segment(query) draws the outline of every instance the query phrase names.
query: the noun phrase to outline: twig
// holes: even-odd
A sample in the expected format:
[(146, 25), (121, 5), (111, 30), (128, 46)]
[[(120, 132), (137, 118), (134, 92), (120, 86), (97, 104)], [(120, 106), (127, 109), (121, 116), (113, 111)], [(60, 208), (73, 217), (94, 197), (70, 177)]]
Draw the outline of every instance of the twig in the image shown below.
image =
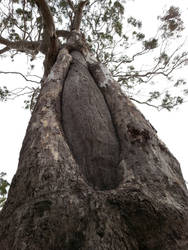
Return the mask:
[(27, 78), (26, 77), (25, 75), (19, 72), (15, 72), (5, 71), (0, 71), (0, 74), (15, 74), (20, 75), (27, 81), (39, 84), (41, 83), (33, 80), (31, 80)]
[(143, 101), (144, 102), (140, 101), (139, 101), (131, 97), (128, 98), (131, 99), (131, 100), (136, 102), (140, 104), (144, 104), (157, 109), (159, 112), (160, 108), (159, 107), (152, 104), (147, 103), (149, 102)]

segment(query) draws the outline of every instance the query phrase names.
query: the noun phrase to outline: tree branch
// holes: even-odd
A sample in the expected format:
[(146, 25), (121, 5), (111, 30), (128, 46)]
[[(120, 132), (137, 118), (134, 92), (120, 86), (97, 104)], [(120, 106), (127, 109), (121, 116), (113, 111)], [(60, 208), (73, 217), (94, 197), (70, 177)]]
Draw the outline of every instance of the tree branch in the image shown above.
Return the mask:
[[(43, 23), (43, 37), (42, 41), (40, 45), (40, 51), (44, 51), (42, 52), (47, 55), (48, 51), (48, 50), (51, 46), (52, 40), (57, 40), (56, 32), (55, 30), (55, 26), (52, 14), (50, 9), (46, 1), (44, 0), (35, 0), (37, 6), (42, 17)], [(52, 49), (55, 51), (55, 50), (58, 51), (58, 41), (55, 43), (53, 43), (53, 46), (56, 46)]]
[(60, 44), (57, 38), (54, 21), (53, 18), (51, 11), (46, 1), (47, 0), (35, 0), (36, 5), (37, 5), (42, 17), (43, 23), (43, 37), (42, 41), (40, 45), (40, 50), (46, 55), (44, 63), (44, 75), (43, 79), (45, 79), (49, 73), (51, 69), (51, 68), (55, 62), (57, 55), (59, 50)]
[(4, 48), (0, 50), (0, 54), (2, 54), (10, 50), (10, 48), (8, 47), (4, 47)]
[(59, 37), (68, 38), (71, 34), (71, 32), (70, 31), (62, 30), (56, 30), (56, 34), (58, 38)]
[(71, 0), (67, 0), (68, 3), (73, 12), (75, 12), (75, 8), (73, 2)]
[[(116, 77), (126, 78), (126, 80), (128, 80), (134, 78), (148, 78), (147, 82), (151, 80), (151, 79), (157, 75), (162, 75), (166, 77), (169, 77), (172, 72), (176, 69), (177, 69), (182, 65), (187, 62), (188, 62), (187, 55), (188, 54), (183, 54), (177, 58), (175, 62), (171, 65), (165, 64), (165, 65), (160, 67), (159, 64), (158, 62), (155, 67), (149, 71), (148, 71), (145, 73), (140, 73), (136, 71), (137, 72), (132, 71), (132, 73), (122, 74), (121, 75), (121, 71), (113, 76)], [(169, 57), (169, 62), (171, 58), (172, 57)], [(158, 65), (159, 67), (157, 67)]]
[[(0, 43), (4, 45), (6, 45), (6, 47), (4, 49), (7, 47), (8, 47), (6, 51), (3, 52), (6, 52), (9, 47), (9, 51), (11, 49), (15, 49), (21, 52), (27, 52), (27, 53), (35, 50), (39, 47), (40, 43), (41, 42), (37, 42), (33, 41), (34, 42), (24, 40), (20, 41), (15, 41), (13, 42), (0, 36)], [(1, 52), (3, 50), (2, 48)]]
[(88, 0), (84, 1), (80, 1), (76, 8), (74, 12), (75, 14), (73, 22), (72, 30), (75, 30), (79, 32), (80, 30), (80, 26), (82, 18), (83, 10), (84, 6), (88, 3)]
[(19, 72), (3, 71), (0, 71), (0, 74), (15, 74), (20, 75), (27, 81), (39, 84), (41, 83), (33, 80), (31, 80), (27, 78), (26, 77), (25, 75)]
[(49, 38), (50, 37), (54, 36), (55, 31), (55, 27), (52, 14), (48, 5), (45, 0), (35, 0), (37, 6), (41, 14), (43, 21), (43, 25), (44, 33), (48, 34)]
[(129, 97), (129, 99), (136, 102), (140, 104), (144, 104), (157, 109), (158, 110), (160, 110), (159, 107), (149, 103), (147, 101), (143, 101), (142, 103), (142, 101), (138, 101), (138, 100), (131, 97)]

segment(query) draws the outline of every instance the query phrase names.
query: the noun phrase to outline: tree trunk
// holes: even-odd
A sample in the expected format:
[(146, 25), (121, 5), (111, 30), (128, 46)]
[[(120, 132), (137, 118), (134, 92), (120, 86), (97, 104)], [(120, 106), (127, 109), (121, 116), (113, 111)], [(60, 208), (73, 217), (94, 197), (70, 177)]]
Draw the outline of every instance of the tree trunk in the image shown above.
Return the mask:
[(43, 86), (37, 103), (32, 115), (21, 150), (18, 169), (11, 185), (7, 201), (0, 215), (0, 249), (5, 250), (123, 250), (188, 250), (188, 193), (181, 172), (179, 164), (166, 147), (157, 137), (156, 132), (150, 124), (122, 92), (119, 86), (111, 77), (108, 71), (99, 63), (83, 57), (81, 53), (75, 51), (70, 54), (65, 48), (59, 52), (57, 60)]

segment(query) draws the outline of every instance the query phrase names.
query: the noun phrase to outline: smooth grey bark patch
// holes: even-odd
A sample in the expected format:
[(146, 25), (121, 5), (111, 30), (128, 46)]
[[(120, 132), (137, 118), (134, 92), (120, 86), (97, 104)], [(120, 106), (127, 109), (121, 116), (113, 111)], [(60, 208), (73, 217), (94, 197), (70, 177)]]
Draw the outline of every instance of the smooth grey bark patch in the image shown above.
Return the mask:
[(79, 164), (80, 170), (85, 179), (93, 188), (103, 190), (116, 188), (119, 184), (123, 175), (120, 168), (118, 167), (119, 159), (119, 154), (120, 152), (118, 139), (114, 128), (109, 110), (103, 96), (88, 70), (85, 60), (79, 52), (72, 52), (73, 62), (70, 67), (64, 86), (62, 101), (63, 125), (64, 131), (69, 145), (78, 164)]

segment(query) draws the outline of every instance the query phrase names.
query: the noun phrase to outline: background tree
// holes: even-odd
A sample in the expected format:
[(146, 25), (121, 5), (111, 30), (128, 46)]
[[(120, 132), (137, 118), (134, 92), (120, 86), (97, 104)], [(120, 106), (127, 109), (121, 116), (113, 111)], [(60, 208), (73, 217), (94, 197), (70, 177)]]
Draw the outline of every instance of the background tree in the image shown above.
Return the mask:
[[(12, 49), (34, 55), (41, 51), (44, 55), (44, 75), (41, 81), (42, 86), (29, 124), (20, 154), (19, 164), (17, 172), (13, 179), (7, 200), (0, 215), (0, 244), (3, 249), (116, 249), (176, 249), (186, 250), (188, 246), (188, 199), (187, 190), (177, 161), (162, 142), (157, 138), (155, 129), (150, 124), (123, 93), (119, 85), (111, 76), (115, 72), (109, 63), (110, 72), (101, 61), (97, 49), (94, 56), (91, 46), (87, 43), (89, 32), (85, 35), (80, 31), (81, 22), (87, 22), (89, 10), (94, 12), (93, 21), (97, 15), (104, 18), (104, 26), (96, 32), (101, 33), (111, 26), (116, 35), (121, 35), (121, 25), (117, 22), (123, 13), (123, 7), (119, 1), (76, 1), (58, 2), (39, 0), (25, 2), (21, 0), (22, 8), (20, 8), (19, 1), (14, 1), (10, 7), (10, 13), (15, 14), (17, 18), (9, 17), (7, 27), (9, 33), (9, 19), (18, 26), (19, 17), (22, 22), (22, 36), (20, 40), (11, 41), (2, 36), (1, 40), (5, 46), (6, 51)], [(57, 29), (61, 22), (60, 13), (67, 17), (69, 22), (68, 29)], [(144, 50), (156, 48), (156, 41), (144, 41)], [(96, 3), (101, 5), (100, 11), (106, 7), (107, 12), (97, 14)], [(64, 37), (65, 43), (61, 44), (60, 37)], [(164, 15), (164, 21), (171, 20)], [(38, 8), (35, 17), (31, 16)], [(105, 47), (108, 49), (108, 38)], [(168, 26), (162, 28), (165, 32)], [(85, 8), (87, 12), (83, 16)]]

